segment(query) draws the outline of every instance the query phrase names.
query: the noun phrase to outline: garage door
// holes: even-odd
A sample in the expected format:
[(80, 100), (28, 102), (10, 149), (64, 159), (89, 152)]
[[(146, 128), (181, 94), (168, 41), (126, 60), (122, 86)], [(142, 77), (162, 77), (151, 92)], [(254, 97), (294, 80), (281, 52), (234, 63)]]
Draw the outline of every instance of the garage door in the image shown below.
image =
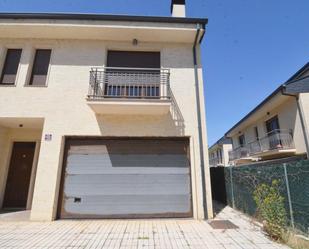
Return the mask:
[(62, 181), (61, 202), (59, 213), (60, 218), (107, 218), (162, 217), (192, 217), (188, 144), (188, 139), (94, 139), (72, 140), (67, 140)]

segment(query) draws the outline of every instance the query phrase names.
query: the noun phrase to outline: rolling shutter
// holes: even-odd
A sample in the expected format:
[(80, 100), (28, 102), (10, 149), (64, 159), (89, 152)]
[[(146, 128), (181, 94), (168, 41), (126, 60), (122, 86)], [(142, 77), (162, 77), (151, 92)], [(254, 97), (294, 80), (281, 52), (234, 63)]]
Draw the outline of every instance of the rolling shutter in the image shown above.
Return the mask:
[(51, 50), (47, 49), (37, 49), (35, 55), (30, 82), (29, 81), (29, 85), (42, 86), (46, 85), (46, 83), (51, 54)]
[(20, 62), (22, 50), (20, 49), (8, 49), (7, 52), (5, 60), (1, 77), (0, 84), (10, 85), (14, 85), (16, 80), (17, 70), (18, 72), (18, 67)]
[(139, 68), (159, 68), (161, 67), (160, 58), (160, 52), (151, 52), (129, 51), (108, 51), (107, 62), (107, 66), (110, 67), (118, 67)]

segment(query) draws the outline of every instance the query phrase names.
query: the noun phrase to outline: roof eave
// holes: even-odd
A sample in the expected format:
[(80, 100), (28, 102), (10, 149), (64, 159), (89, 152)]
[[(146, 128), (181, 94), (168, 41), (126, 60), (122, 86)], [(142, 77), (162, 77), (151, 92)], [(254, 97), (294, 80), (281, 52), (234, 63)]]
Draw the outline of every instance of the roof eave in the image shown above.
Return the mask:
[(309, 76), (302, 78), (298, 78), (304, 71), (308, 70), (309, 66), (309, 62), (306, 64), (291, 77), (283, 84), (281, 85), (257, 106), (243, 118), (238, 122), (230, 129), (225, 133), (225, 136), (230, 137), (229, 134), (236, 128), (244, 122), (250, 117), (257, 111), (261, 108), (276, 95), (281, 92), (282, 95), (286, 95), (295, 96), (295, 94), (303, 93), (305, 92), (309, 92), (309, 86), (307, 87), (308, 84), (302, 86), (301, 89), (297, 89), (297, 91), (291, 91), (288, 86), (298, 82), (299, 82), (307, 78), (309, 78)]
[(95, 20), (100, 21), (98, 20), (105, 21), (125, 21), (148, 22), (156, 22), (173, 23), (196, 24), (201, 24), (204, 28), (208, 22), (208, 18), (192, 18), (174, 17), (152, 16), (141, 16), (119, 15), (93, 14), (89, 13), (0, 13), (0, 19), (34, 19), (67, 20)]
[(256, 112), (261, 108), (269, 101), (275, 96), (279, 93), (282, 93), (283, 88), (284, 90), (284, 85), (280, 85), (278, 88), (267, 97), (258, 105), (244, 117), (231, 128), (225, 133), (226, 138), (231, 136), (229, 134), (240, 125), (243, 123)]
[(294, 81), (298, 79), (298, 77), (304, 73), (304, 71), (308, 70), (309, 66), (309, 62), (307, 63), (294, 74), (286, 81), (286, 84), (292, 81)]
[(180, 32), (182, 25), (184, 29), (193, 31), (199, 28), (203, 31), (199, 41), (201, 43), (205, 32), (206, 24), (208, 23), (208, 19), (204, 18), (193, 18), (171, 17), (149, 16), (141, 16), (119, 15), (92, 14), (82, 13), (0, 13), (0, 23), (8, 23), (12, 22), (15, 26), (20, 23), (24, 25), (26, 24), (28, 19), (31, 23), (34, 21), (40, 23), (40, 19), (43, 22), (56, 22), (65, 23), (73, 21), (81, 22), (82, 23), (86, 21), (102, 21), (102, 25), (104, 21), (109, 22), (114, 22), (116, 26), (118, 23), (122, 25), (127, 22), (129, 24), (140, 23), (146, 27), (151, 23), (148, 27), (152, 27), (153, 23), (157, 23), (159, 27), (160, 26), (169, 27), (174, 28)]

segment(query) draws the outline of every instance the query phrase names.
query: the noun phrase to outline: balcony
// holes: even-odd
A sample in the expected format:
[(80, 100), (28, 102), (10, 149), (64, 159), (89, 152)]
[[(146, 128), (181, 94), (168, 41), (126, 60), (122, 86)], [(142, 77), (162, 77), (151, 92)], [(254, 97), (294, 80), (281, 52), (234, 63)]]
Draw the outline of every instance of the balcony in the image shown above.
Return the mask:
[(241, 159), (244, 160), (251, 160), (250, 155), (250, 153), (247, 147), (239, 147), (234, 150), (228, 152), (229, 154), (229, 161), (233, 161)]
[(295, 154), (296, 151), (294, 141), (290, 131), (286, 130), (274, 130), (266, 136), (258, 139), (258, 140), (248, 143), (244, 147), (240, 147), (236, 149), (229, 152), (229, 160), (234, 161), (248, 159), (252, 159), (252, 160), (260, 158), (263, 159), (268, 159), (279, 158), (281, 157)]
[(209, 163), (210, 167), (224, 166), (222, 165), (224, 165), (221, 158), (221, 161), (220, 158), (216, 157), (213, 158), (211, 158), (209, 159)]
[(169, 78), (170, 74), (169, 69), (130, 68), (102, 67), (104, 68), (93, 68), (90, 72), (90, 78), (89, 91), (87, 99), (87, 103), (96, 114), (126, 114), (130, 115), (134, 114), (151, 115), (161, 115), (166, 114), (170, 111), (171, 103), (170, 82)]

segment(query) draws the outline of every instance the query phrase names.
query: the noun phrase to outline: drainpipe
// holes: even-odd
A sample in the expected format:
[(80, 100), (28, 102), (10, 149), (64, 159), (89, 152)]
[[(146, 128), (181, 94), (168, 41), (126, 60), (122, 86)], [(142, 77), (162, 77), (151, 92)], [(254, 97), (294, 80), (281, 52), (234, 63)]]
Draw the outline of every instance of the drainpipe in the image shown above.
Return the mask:
[[(200, 94), (198, 70), (197, 54), (197, 50), (196, 48), (199, 42), (199, 40), (198, 40), (201, 30), (200, 24), (197, 24), (196, 30), (197, 29), (194, 43), (193, 48), (193, 58), (194, 68), (196, 96), (197, 113), (198, 127), (199, 144), (200, 156), (200, 165), (202, 177), (203, 204), (204, 214), (204, 215), (207, 214), (207, 218), (212, 218), (213, 214), (212, 215), (212, 203), (208, 203), (207, 200), (206, 188), (205, 169), (204, 150), (203, 137), (202, 125), (201, 108), (201, 98)], [(209, 193), (211, 196), (211, 187), (209, 183)]]
[(285, 92), (285, 86), (283, 86), (282, 91), (281, 90), (282, 95), (288, 96), (295, 97), (296, 103), (297, 103), (297, 107), (300, 117), (301, 124), (304, 136), (305, 143), (306, 147), (306, 152), (308, 160), (309, 158), (309, 147), (308, 130), (306, 124), (305, 125), (304, 112), (302, 106), (299, 99), (299, 94), (289, 94)]

